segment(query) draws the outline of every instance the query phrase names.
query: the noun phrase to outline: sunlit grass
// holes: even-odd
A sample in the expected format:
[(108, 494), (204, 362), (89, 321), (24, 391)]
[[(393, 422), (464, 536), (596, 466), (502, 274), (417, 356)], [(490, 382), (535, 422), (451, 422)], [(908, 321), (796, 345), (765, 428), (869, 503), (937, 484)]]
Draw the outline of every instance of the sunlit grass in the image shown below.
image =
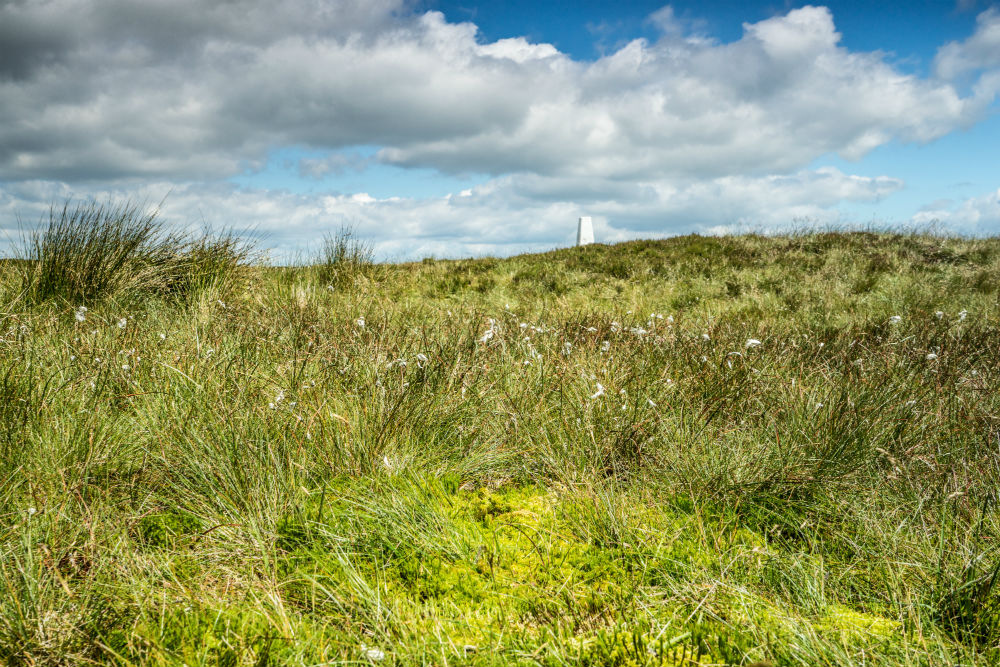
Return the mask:
[(0, 664), (134, 664), (915, 665), (996, 664), (1000, 634), (997, 488), (1000, 481), (1000, 303), (1000, 242), (913, 235), (823, 233), (780, 237), (687, 238), (579, 248), (513, 258), (378, 265), (346, 236), (333, 238), (324, 265), (275, 269), (236, 262), (178, 298), (170, 290), (122, 288), (89, 298), (86, 283), (56, 283), (46, 298), (24, 299), (24, 276), (40, 269), (22, 262), (2, 266), (0, 326)]
[(81, 203), (73, 207), (67, 202), (61, 210), (52, 209), (47, 223), (25, 233), (18, 251), (21, 297), (31, 305), (59, 299), (62, 303), (89, 304), (102, 299), (126, 300), (154, 295), (187, 296), (209, 288), (220, 288), (238, 278), (241, 268), (252, 257), (251, 247), (232, 232), (215, 235), (194, 236), (168, 231), (157, 217), (157, 211), (135, 203), (111, 204)]

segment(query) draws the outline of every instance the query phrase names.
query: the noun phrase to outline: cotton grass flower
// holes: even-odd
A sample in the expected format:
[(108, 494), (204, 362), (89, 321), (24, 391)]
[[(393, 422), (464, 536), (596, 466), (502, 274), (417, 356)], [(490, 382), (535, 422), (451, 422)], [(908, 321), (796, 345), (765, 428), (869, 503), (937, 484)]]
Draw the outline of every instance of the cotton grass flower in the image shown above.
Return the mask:
[(284, 400), (285, 396), (283, 390), (279, 390), (279, 391), (275, 397), (273, 402), (268, 403), (271, 410), (276, 410), (281, 402)]
[(117, 327), (120, 329), (125, 329), (125, 328), (127, 324), (127, 319), (123, 317), (117, 322)]
[(937, 359), (938, 355), (935, 353), (931, 352), (926, 355), (925, 358), (928, 361), (932, 361)]
[(941, 320), (944, 316), (944, 312), (942, 311), (936, 311), (935, 314), (935, 318), (939, 320)]
[(488, 342), (495, 336), (497, 328), (495, 319), (491, 318), (488, 321), (489, 327), (484, 333), (479, 340), (480, 343), (484, 344)]
[(964, 309), (958, 313), (958, 317), (959, 321), (963, 321), (967, 318), (968, 314), (967, 310)]
[(589, 397), (591, 399), (597, 399), (605, 394), (605, 388), (602, 384), (598, 383), (596, 385), (597, 389), (595, 393)]
[(748, 349), (759, 347), (763, 343), (757, 339), (752, 338), (747, 340), (745, 344), (745, 348)]
[(74, 314), (77, 322), (86, 322), (86, 314), (88, 310), (86, 306), (80, 305), (76, 310)]
[(356, 328), (363, 329), (365, 328), (365, 318), (362, 316), (356, 319), (355, 321)]
[(898, 315), (894, 315), (889, 318), (888, 323), (892, 325), (894, 325), (900, 323), (902, 319), (902, 317)]
[(361, 644), (361, 649), (364, 656), (369, 660), (375, 662), (379, 662), (385, 659), (385, 653), (381, 649), (374, 647), (368, 647), (364, 644)]

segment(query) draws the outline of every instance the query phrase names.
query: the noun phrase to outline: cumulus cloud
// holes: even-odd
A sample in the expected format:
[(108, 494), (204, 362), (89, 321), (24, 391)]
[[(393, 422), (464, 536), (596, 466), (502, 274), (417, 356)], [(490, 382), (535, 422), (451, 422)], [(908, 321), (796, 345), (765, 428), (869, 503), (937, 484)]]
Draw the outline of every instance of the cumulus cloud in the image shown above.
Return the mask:
[[(851, 176), (834, 170), (808, 170), (816, 158), (834, 152), (853, 160), (890, 141), (928, 142), (982, 118), (1000, 87), (1000, 74), (985, 70), (967, 95), (951, 81), (957, 74), (996, 66), (997, 11), (980, 14), (975, 35), (940, 49), (933, 79), (903, 74), (876, 53), (854, 53), (842, 46), (831, 12), (824, 7), (806, 7), (744, 26), (741, 39), (725, 44), (695, 33), (666, 7), (650, 17), (661, 33), (657, 40), (636, 40), (594, 61), (578, 61), (552, 47), (519, 37), (484, 43), (473, 23), (453, 23), (437, 12), (417, 13), (409, 0), (229, 0), (207, 3), (196, 0), (0, 0), (0, 213), (8, 225), (16, 208), (26, 220), (47, 210), (47, 202), (72, 195), (145, 197), (157, 202), (170, 191), (163, 213), (177, 220), (252, 221), (287, 247), (330, 225), (359, 224), (387, 252), (459, 254), (562, 244), (562, 227), (578, 213), (592, 214), (607, 239), (801, 218), (835, 219), (840, 201), (874, 201), (902, 187), (898, 179)], [(489, 181), (447, 198), (401, 199), (241, 190), (225, 179), (263, 166), (274, 150), (288, 147), (307, 149), (298, 173), (309, 178), (365, 169), (371, 159), (406, 168), (431, 168), (447, 174), (487, 174)], [(374, 158), (344, 157), (357, 146), (380, 147)]]
[(853, 160), (894, 138), (925, 143), (981, 117), (992, 97), (986, 94), (961, 97), (950, 84), (898, 73), (877, 54), (856, 54), (842, 48), (828, 9), (807, 7), (745, 27), (743, 39), (727, 45), (682, 37), (671, 27), (655, 44), (639, 39), (594, 63), (555, 68), (544, 62), (520, 70), (519, 75), (549, 81), (544, 97), (534, 96), (516, 121), (462, 136), (416, 140), (383, 149), (381, 159), (401, 165), (431, 165), (445, 171), (477, 170), (492, 173), (519, 171), (548, 174), (599, 174), (607, 178), (632, 179), (640, 176), (703, 177), (799, 169), (820, 155), (835, 151)]
[(952, 79), (973, 70), (1000, 67), (1000, 10), (992, 8), (978, 15), (975, 33), (966, 40), (950, 42), (939, 49), (934, 62), (934, 69), (937, 75), (944, 79)]
[[(842, 47), (828, 9), (809, 6), (744, 27), (744, 37), (731, 45), (690, 38), (667, 26), (658, 42), (638, 40), (593, 63), (577, 62), (548, 45), (515, 38), (480, 44), (473, 23), (450, 23), (439, 13), (411, 14), (400, 1), (272, 2), (260, 0), (210, 3), (158, 0), (147, 2), (9, 1), (0, 6), (0, 43), (7, 44), (0, 79), (0, 180), (52, 178), (78, 182), (131, 177), (189, 179), (224, 177), (263, 160), (273, 146), (295, 145), (334, 150), (359, 144), (383, 146), (378, 158), (393, 164), (436, 168), (444, 172), (578, 174), (620, 179), (758, 174), (800, 168), (828, 151), (855, 158), (888, 140), (929, 141), (979, 117), (988, 101), (982, 96), (961, 97), (949, 83), (900, 74), (875, 54), (854, 54)], [(975, 36), (960, 48), (982, 60), (996, 14), (987, 11)], [(662, 11), (657, 20), (662, 27), (670, 23)]]
[(970, 198), (955, 205), (949, 201), (935, 202), (913, 216), (912, 223), (923, 226), (943, 226), (955, 232), (970, 235), (995, 234), (1000, 225), (1000, 189), (979, 196)]
[[(501, 177), (450, 196), (420, 199), (392, 197), (379, 199), (366, 194), (301, 194), (239, 188), (231, 184), (177, 186), (164, 182), (123, 189), (106, 189), (91, 193), (99, 201), (133, 197), (159, 208), (161, 218), (178, 227), (195, 231), (205, 222), (251, 230), (277, 251), (276, 259), (288, 259), (319, 234), (346, 226), (372, 242), (381, 258), (414, 259), (429, 255), (458, 256), (545, 250), (571, 244), (578, 215), (593, 215), (600, 240), (607, 242), (693, 232), (715, 233), (722, 229), (776, 227), (802, 221), (836, 223), (840, 219), (834, 206), (840, 201), (874, 201), (899, 189), (903, 183), (888, 177), (869, 178), (845, 174), (836, 169), (826, 168), (782, 176), (728, 177), (668, 185), (660, 182), (616, 183), (595, 182), (590, 199), (578, 200), (566, 196), (586, 188), (586, 184), (562, 177), (519, 175)], [(22, 183), (0, 194), (0, 215), (13, 210), (30, 213), (32, 220), (47, 215), (49, 203), (67, 195), (67, 186), (35, 181)]]

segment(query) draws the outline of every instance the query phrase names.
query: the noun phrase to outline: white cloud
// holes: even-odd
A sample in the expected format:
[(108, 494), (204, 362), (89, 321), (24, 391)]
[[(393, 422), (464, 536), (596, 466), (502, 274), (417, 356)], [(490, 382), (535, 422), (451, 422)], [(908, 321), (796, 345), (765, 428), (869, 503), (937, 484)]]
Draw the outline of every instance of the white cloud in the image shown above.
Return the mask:
[(551, 175), (594, 174), (618, 180), (642, 177), (709, 177), (799, 169), (823, 153), (839, 152), (852, 160), (893, 139), (928, 142), (980, 117), (991, 97), (986, 95), (963, 98), (947, 83), (904, 75), (885, 63), (879, 54), (854, 54), (841, 47), (828, 9), (808, 7), (746, 27), (744, 38), (729, 45), (679, 38), (671, 31), (655, 44), (639, 39), (593, 64), (534, 71), (526, 68), (519, 73), (530, 79), (543, 76), (552, 81), (543, 97), (534, 97), (518, 122), (460, 136), (414, 141), (386, 148), (379, 157), (401, 165), (431, 165), (446, 171), (532, 172)]
[[(899, 180), (807, 169), (817, 158), (833, 152), (853, 160), (890, 141), (928, 142), (982, 118), (1000, 87), (1000, 73), (986, 70), (963, 95), (949, 76), (995, 66), (996, 11), (984, 12), (973, 37), (941, 48), (934, 79), (902, 74), (877, 53), (855, 53), (842, 46), (830, 10), (808, 6), (745, 27), (742, 38), (726, 45), (697, 34), (665, 8), (650, 17), (662, 34), (656, 41), (636, 40), (593, 62), (577, 61), (553, 47), (519, 37), (482, 44), (472, 23), (449, 23), (441, 13), (414, 14), (408, 0), (240, 1), (207, 4), (194, 0), (106, 0), (0, 0), (0, 224), (10, 226), (16, 212), (30, 222), (67, 196), (162, 198), (169, 191), (163, 214), (175, 221), (254, 224), (287, 249), (320, 230), (355, 223), (388, 254), (505, 252), (565, 244), (575, 215), (592, 214), (606, 239), (716, 228), (729, 224), (775, 224), (801, 218), (835, 221), (840, 201), (874, 201), (901, 188)], [(364, 170), (371, 158), (344, 154), (357, 145), (381, 147), (374, 159), (395, 165), (489, 175), (491, 180), (452, 197), (416, 199), (239, 190), (224, 180), (265, 163), (273, 150), (299, 146), (309, 152), (297, 165), (304, 178)]]
[[(379, 158), (392, 163), (458, 172), (601, 176), (611, 179), (705, 177), (791, 171), (830, 151), (854, 158), (892, 139), (926, 142), (972, 121), (984, 111), (990, 93), (962, 98), (949, 83), (901, 74), (876, 54), (855, 54), (840, 46), (832, 15), (823, 7), (806, 7), (745, 27), (744, 38), (728, 45), (687, 38), (671, 28), (654, 44), (640, 39), (593, 63), (575, 61), (550, 46), (516, 38), (480, 45), (472, 23), (448, 23), (440, 13), (408, 14), (402, 2), (235, 2), (203, 6), (195, 1), (84, 3), (74, 0), (0, 4), (0, 30), (6, 38), (27, 30), (38, 49), (29, 57), (10, 58), (0, 76), (0, 180), (55, 178), (74, 182), (129, 178), (222, 179), (264, 159), (271, 148), (290, 145), (335, 150), (354, 145), (384, 146)], [(976, 35), (986, 35), (997, 14), (986, 12)], [(976, 54), (986, 37), (973, 37), (961, 47)], [(661, 12), (656, 20), (663, 26), (672, 20)]]
[(973, 35), (966, 40), (950, 42), (939, 49), (934, 62), (934, 68), (937, 75), (944, 79), (953, 79), (971, 70), (1000, 67), (1000, 10), (990, 8), (977, 16), (977, 26)]
[(532, 44), (522, 37), (502, 39), (495, 42), (479, 46), (477, 52), (482, 55), (500, 59), (504, 58), (519, 63), (559, 56), (558, 50), (550, 44)]
[(979, 196), (967, 199), (956, 206), (947, 201), (936, 202), (913, 216), (912, 221), (915, 225), (945, 227), (953, 232), (971, 235), (979, 235), (996, 234), (1000, 226), (1000, 189)]
[[(838, 201), (873, 201), (898, 189), (902, 184), (895, 179), (851, 176), (830, 168), (777, 177), (729, 177), (670, 185), (658, 182), (628, 184), (567, 178), (520, 175), (497, 178), (454, 196), (424, 199), (396, 198), (377, 199), (366, 193), (338, 195), (308, 194), (241, 189), (231, 185), (172, 186), (168, 183), (151, 183), (138, 188), (101, 190), (90, 193), (99, 201), (132, 197), (153, 205), (163, 202), (160, 217), (171, 224), (196, 231), (202, 221), (251, 229), (282, 258), (293, 257), (298, 249), (309, 247), (318, 235), (347, 225), (374, 243), (381, 258), (414, 259), (429, 255), (457, 256), (551, 249), (571, 244), (577, 216), (594, 215), (599, 241), (605, 242), (696, 231), (709, 232), (731, 224), (755, 227), (795, 224), (795, 220), (838, 222)], [(70, 188), (27, 182), (0, 198), (0, 213), (14, 209), (31, 212), (32, 222), (48, 213), (48, 202), (68, 195)]]

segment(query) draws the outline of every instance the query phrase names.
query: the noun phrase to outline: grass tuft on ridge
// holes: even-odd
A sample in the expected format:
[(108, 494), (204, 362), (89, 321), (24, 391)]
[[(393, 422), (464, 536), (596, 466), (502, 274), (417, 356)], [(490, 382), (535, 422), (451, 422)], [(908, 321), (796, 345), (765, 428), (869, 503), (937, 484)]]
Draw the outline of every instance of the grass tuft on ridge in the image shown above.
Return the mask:
[(165, 229), (156, 212), (133, 202), (115, 204), (79, 203), (73, 208), (68, 201), (61, 209), (51, 208), (47, 224), (24, 235), (18, 252), (22, 294), (28, 303), (37, 304), (55, 299), (74, 304), (92, 304), (104, 298), (126, 299), (141, 294), (187, 296), (194, 292), (233, 280), (251, 255), (251, 248), (232, 233), (194, 237)]

